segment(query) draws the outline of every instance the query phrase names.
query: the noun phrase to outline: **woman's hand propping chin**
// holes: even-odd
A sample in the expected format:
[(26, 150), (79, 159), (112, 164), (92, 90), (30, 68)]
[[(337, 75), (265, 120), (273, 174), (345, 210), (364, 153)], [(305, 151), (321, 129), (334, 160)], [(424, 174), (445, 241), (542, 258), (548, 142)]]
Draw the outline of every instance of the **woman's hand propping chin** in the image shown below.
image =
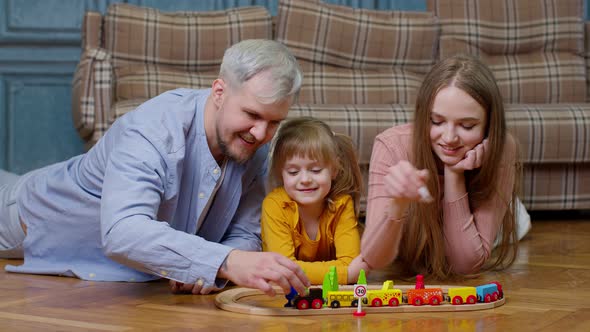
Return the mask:
[(463, 159), (454, 165), (446, 165), (444, 166), (453, 172), (458, 173), (462, 173), (465, 171), (481, 168), (482, 164), (488, 145), (488, 140), (484, 138), (484, 140), (466, 153)]

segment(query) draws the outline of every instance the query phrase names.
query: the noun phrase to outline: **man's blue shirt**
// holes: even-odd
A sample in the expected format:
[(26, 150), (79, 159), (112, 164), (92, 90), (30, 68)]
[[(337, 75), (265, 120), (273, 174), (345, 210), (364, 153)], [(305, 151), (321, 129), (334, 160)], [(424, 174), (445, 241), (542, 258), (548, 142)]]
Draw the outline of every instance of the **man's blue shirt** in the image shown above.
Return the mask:
[[(215, 161), (208, 146), (204, 126), (204, 106), (210, 90), (177, 89), (167, 92), (144, 103), (138, 109), (119, 118), (96, 145), (89, 152), (66, 161), (34, 171), (19, 192), (18, 210), (28, 229), (24, 244), (25, 260), (23, 266), (7, 266), (6, 270), (14, 272), (69, 275), (88, 280), (121, 281), (144, 281), (163, 277), (191, 284), (202, 278), (205, 287), (225, 285), (223, 280), (216, 280), (217, 271), (231, 249), (260, 250), (260, 205), (265, 195), (268, 146), (261, 147), (248, 162), (241, 164), (228, 160), (223, 166)], [(214, 191), (223, 174), (223, 178), (214, 196)], [(198, 226), (199, 217), (204, 214), (203, 222)]]

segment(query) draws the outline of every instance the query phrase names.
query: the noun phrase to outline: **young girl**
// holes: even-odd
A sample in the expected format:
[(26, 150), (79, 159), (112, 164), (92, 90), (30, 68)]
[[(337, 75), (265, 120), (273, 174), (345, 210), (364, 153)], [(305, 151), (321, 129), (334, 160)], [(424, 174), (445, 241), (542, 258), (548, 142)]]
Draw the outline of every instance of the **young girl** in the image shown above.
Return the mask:
[[(398, 258), (407, 272), (425, 274), (444, 280), (452, 276), (476, 273), (483, 268), (495, 268), (509, 266), (515, 259), (517, 247), (515, 227), (516, 187), (519, 182), (517, 162), (517, 145), (514, 138), (507, 133), (502, 99), (492, 73), (484, 64), (474, 57), (458, 55), (439, 61), (427, 75), (418, 93), (413, 123), (390, 128), (376, 137), (371, 158), (366, 226), (361, 245), (361, 255), (371, 268), (381, 267)], [(498, 235), (501, 239), (495, 257), (491, 260), (494, 241)]]
[(317, 119), (304, 117), (290, 120), (284, 123), (279, 129), (273, 145), (270, 169), (271, 188), (276, 188), (266, 196), (262, 205), (261, 227), (263, 250), (280, 253), (292, 259), (302, 267), (312, 284), (321, 284), (330, 266), (337, 266), (339, 283), (352, 283), (357, 280), (360, 269), (367, 267), (358, 256), (360, 251), (360, 240), (356, 215), (358, 211), (362, 180), (353, 144), (349, 137), (333, 133), (327, 124)]

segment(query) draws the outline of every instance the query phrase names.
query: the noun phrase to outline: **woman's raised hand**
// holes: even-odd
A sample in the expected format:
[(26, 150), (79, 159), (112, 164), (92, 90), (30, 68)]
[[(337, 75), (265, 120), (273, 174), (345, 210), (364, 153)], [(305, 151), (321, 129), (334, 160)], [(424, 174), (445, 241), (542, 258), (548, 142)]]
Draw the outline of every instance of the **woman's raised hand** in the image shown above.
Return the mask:
[(427, 202), (431, 202), (432, 198), (427, 188), (426, 183), (429, 177), (429, 172), (425, 169), (419, 170), (406, 160), (402, 160), (395, 165), (390, 167), (388, 173), (384, 178), (387, 194), (400, 204), (405, 205), (413, 201)]

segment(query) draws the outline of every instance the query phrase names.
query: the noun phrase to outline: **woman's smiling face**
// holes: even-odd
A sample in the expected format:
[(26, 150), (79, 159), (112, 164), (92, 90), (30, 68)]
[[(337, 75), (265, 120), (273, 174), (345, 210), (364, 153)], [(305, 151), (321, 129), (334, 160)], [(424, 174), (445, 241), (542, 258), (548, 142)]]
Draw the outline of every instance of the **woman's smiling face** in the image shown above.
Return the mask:
[(449, 86), (440, 90), (437, 94), (434, 100), (431, 112), (431, 118), (430, 137), (432, 150), (442, 163), (449, 165), (454, 165), (461, 161), (467, 152), (483, 141), (487, 125), (487, 117), (486, 110), (474, 99), (464, 91), (454, 86)]

